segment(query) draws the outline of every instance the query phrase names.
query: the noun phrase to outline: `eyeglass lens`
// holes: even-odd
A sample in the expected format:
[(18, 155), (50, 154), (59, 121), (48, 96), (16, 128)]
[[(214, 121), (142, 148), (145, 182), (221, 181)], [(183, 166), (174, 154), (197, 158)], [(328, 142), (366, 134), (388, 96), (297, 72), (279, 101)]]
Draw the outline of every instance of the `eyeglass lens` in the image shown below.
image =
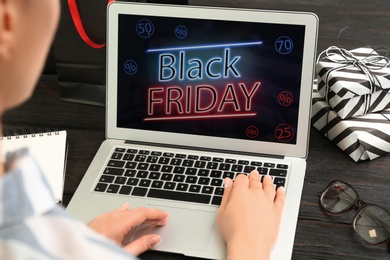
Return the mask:
[(337, 214), (342, 212), (348, 209), (353, 206), (356, 202), (358, 198), (358, 195), (348, 184), (341, 182), (336, 181), (331, 183), (328, 187), (323, 193), (321, 197), (321, 203), (324, 208), (331, 213)]
[(377, 206), (373, 205), (367, 205), (357, 214), (354, 220), (353, 226), (357, 233), (365, 240), (369, 243), (374, 244), (379, 244), (385, 242), (390, 236), (389, 230), (390, 228), (390, 216), (388, 212)]

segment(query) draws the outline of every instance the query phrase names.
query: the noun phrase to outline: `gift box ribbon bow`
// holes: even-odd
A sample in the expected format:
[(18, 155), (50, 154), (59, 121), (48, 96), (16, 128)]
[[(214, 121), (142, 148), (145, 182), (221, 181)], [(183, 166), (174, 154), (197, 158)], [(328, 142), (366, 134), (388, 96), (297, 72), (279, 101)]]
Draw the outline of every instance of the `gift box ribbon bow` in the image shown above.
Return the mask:
[(343, 48), (332, 46), (321, 52), (317, 59), (317, 64), (321, 58), (325, 58), (326, 60), (343, 65), (330, 69), (327, 74), (325, 81), (327, 89), (329, 88), (328, 83), (329, 76), (331, 72), (346, 69), (350, 67), (355, 67), (361, 70), (367, 77), (370, 85), (371, 93), (375, 92), (374, 91), (375, 85), (381, 86), (381, 84), (377, 78), (377, 77), (372, 71), (376, 70), (380, 70), (386, 68), (390, 63), (390, 59), (384, 56), (379, 55), (375, 52), (366, 57), (360, 58), (356, 57), (353, 53)]

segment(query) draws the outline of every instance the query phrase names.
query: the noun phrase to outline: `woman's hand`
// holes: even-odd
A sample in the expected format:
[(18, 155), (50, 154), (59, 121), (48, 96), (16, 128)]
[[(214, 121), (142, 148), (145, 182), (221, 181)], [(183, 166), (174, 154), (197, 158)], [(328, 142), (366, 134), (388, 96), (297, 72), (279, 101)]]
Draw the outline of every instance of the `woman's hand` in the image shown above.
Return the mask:
[[(99, 233), (114, 241), (120, 246), (126, 234), (128, 234), (132, 229), (141, 224), (144, 223), (160, 226), (165, 225), (168, 219), (168, 213), (162, 210), (147, 208), (142, 208), (130, 209), (128, 202), (119, 208), (111, 212), (102, 214), (88, 224), (90, 227)], [(133, 241), (124, 247), (125, 250), (136, 256), (150, 249), (161, 241), (161, 237), (155, 234), (148, 234), (150, 235), (145, 235)]]
[(225, 188), (223, 198), (217, 216), (220, 231), (223, 239), (227, 245), (227, 253), (228, 259), (268, 259), (270, 255), (277, 238), (285, 197), (284, 188), (278, 188), (276, 192), (271, 176), (265, 176), (262, 184), (258, 171), (252, 171), (248, 177), (243, 174), (238, 175), (234, 182), (230, 179), (225, 179)]

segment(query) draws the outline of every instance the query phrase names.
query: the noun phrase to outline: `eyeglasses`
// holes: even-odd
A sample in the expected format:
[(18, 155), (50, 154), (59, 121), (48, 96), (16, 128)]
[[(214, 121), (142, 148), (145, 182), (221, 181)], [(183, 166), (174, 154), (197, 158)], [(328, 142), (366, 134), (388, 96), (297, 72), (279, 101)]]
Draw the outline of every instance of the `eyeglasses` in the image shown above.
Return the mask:
[(357, 206), (358, 210), (353, 220), (353, 227), (358, 236), (366, 242), (373, 245), (381, 244), (387, 242), (388, 252), (390, 254), (390, 214), (384, 209), (376, 205), (363, 202), (354, 188), (345, 182), (335, 180), (330, 182), (326, 189), (320, 194), (320, 207), (326, 212), (331, 215), (339, 215), (348, 212)]

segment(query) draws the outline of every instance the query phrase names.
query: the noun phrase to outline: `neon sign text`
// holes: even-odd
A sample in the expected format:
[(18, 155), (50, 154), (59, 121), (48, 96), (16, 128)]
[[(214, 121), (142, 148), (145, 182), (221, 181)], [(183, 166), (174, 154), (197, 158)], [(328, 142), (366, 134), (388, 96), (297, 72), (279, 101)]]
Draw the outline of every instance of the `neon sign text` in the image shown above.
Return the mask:
[(186, 51), (180, 51), (178, 55), (170, 53), (164, 53), (159, 55), (159, 82), (170, 81), (176, 79), (182, 80), (186, 79), (191, 80), (202, 79), (206, 77), (210, 79), (222, 78), (227, 78), (231, 75), (237, 78), (241, 77), (241, 76), (236, 66), (241, 57), (242, 56), (236, 56), (231, 59), (231, 49), (225, 48), (223, 57), (213, 57), (205, 62), (198, 58), (194, 58), (186, 60)]
[(146, 121), (156, 120), (205, 118), (209, 117), (248, 116), (254, 116), (257, 114), (252, 112), (252, 102), (256, 92), (260, 89), (261, 82), (255, 82), (250, 89), (244, 83), (240, 83), (236, 86), (230, 82), (222, 91), (214, 86), (205, 84), (183, 88), (175, 86), (167, 87), (153, 87), (148, 89), (148, 109), (147, 107), (148, 118), (145, 118)]

